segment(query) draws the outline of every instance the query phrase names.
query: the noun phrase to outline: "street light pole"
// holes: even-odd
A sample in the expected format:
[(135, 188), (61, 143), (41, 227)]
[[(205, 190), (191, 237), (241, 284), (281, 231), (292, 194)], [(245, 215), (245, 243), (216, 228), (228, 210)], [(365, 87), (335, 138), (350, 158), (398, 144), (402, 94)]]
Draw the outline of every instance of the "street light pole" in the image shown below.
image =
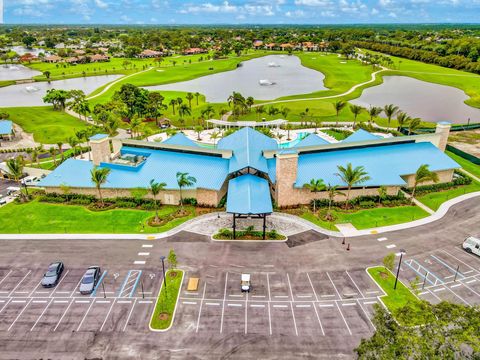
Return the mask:
[(398, 278), (400, 269), (403, 256), (406, 252), (406, 250), (402, 249), (400, 249), (400, 257), (398, 266), (395, 280), (394, 289), (395, 290), (397, 286)]
[(164, 279), (165, 292), (167, 295), (167, 288), (166, 277), (164, 264), (165, 256), (162, 255), (160, 258), (162, 262), (163, 275)]

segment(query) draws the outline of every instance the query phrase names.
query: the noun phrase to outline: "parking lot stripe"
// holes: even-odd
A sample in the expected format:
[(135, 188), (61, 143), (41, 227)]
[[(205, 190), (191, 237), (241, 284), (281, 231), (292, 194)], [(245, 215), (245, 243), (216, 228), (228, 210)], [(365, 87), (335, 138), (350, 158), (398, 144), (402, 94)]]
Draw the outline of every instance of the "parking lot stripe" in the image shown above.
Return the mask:
[(131, 304), (132, 301), (128, 300), (118, 300), (117, 303), (122, 304)]
[[(290, 280), (289, 275), (287, 272), (286, 276), (287, 274), (287, 278), (290, 294), (290, 299), (293, 300), (294, 300), (293, 292), (292, 289)], [(281, 296), (276, 296), (279, 297)]]
[(377, 241), (379, 241), (379, 242), (388, 240), (388, 238), (386, 237), (380, 237), (382, 238), (378, 238)]
[(81, 278), (76, 285), (73, 291), (70, 293), (70, 297), (73, 297), (75, 294), (82, 280)]
[(459, 271), (457, 273), (456, 269), (455, 269), (444, 261), (436, 256), (432, 254), (430, 256), (439, 263), (448, 268), (452, 273), (457, 274), (457, 275), (462, 277), (462, 278), (466, 277)]
[(325, 336), (325, 334), (322, 323), (321, 322), (319, 314), (314, 302), (312, 302), (313, 307), (319, 324), (321, 331), (322, 331), (322, 335)]
[(297, 308), (309, 308), (312, 306), (309, 304), (298, 304), (294, 306)]
[(218, 303), (206, 302), (205, 305), (212, 306), (220, 306), (220, 303)]
[(479, 293), (473, 289), (469, 286), (464, 283), (462, 283), (462, 285), (478, 296), (480, 297), (480, 293)]
[[(308, 272), (306, 274), (311, 287), (315, 297), (316, 301), (318, 301), (318, 297), (315, 290), (312, 282)], [(317, 315), (318, 317), (318, 314)]]
[(138, 261), (134, 261), (134, 265), (143, 265), (147, 262), (145, 261), (140, 261), (136, 260)]
[(47, 291), (35, 291), (35, 294), (49, 294), (49, 292)]
[(264, 308), (266, 306), (263, 304), (251, 304), (250, 307), (260, 308)]
[(356, 305), (356, 303), (342, 303), (342, 306), (352, 306)]
[[(441, 251), (449, 256), (453, 258), (457, 261), (463, 264), (469, 268), (472, 270), (470, 271), (477, 271), (476, 269), (471, 266), (455, 256), (446, 251), (442, 249)], [(466, 271), (465, 273), (467, 273)]]
[(140, 252), (139, 251), (138, 256), (149, 256), (150, 254), (150, 252)]
[(269, 326), (269, 334), (272, 335), (272, 328), (271, 317), (271, 313), (270, 302), (268, 302), (267, 305), (268, 310)]
[(29, 300), (29, 301), (23, 308), (12, 323), (11, 324), (7, 330), (8, 331), (12, 330), (11, 329), (23, 313), (29, 305), (31, 303), (32, 299)]
[(100, 332), (102, 331), (112, 310), (115, 304), (115, 299), (114, 299), (111, 305), (103, 322), (100, 328)]
[(13, 299), (9, 298), (6, 303), (0, 310), (0, 315), (3, 311), (11, 301)]
[(199, 326), (200, 322), (200, 320), (203, 304), (203, 300), (205, 297), (206, 285), (206, 281), (204, 284), (204, 288), (202, 296), (202, 302), (201, 300), (200, 305), (199, 312), (197, 320), (196, 333), (198, 333)]
[(328, 272), (326, 272), (326, 274), (334, 288), (334, 289), (337, 294), (339, 298), (339, 299), (343, 299), (342, 298), (339, 292), (331, 278)]
[(347, 270), (346, 273), (354, 285), (355, 287), (358, 291), (360, 295), (360, 296), (364, 298), (365, 297), (364, 295), (357, 284), (356, 283), (352, 277)]
[(25, 300), (13, 300), (10, 302), (15, 303), (24, 303), (27, 301)]
[(135, 307), (137, 299), (134, 299), (134, 301), (126, 320), (126, 321), (122, 330), (124, 332), (126, 329), (131, 316)]
[(248, 292), (246, 293), (245, 302), (245, 317), (244, 321), (245, 327), (245, 334), (247, 334), (248, 328)]
[(433, 290), (434, 292), (438, 292), (446, 290), (446, 288), (444, 287), (440, 288), (438, 288)]
[(15, 291), (27, 277), (31, 272), (31, 271), (30, 269), (27, 273), (13, 289), (9, 294), (9, 296), (10, 298)]
[(342, 312), (338, 304), (338, 302), (335, 302), (335, 304), (345, 324), (350, 335), (352, 335), (352, 332)]
[(110, 301), (108, 300), (98, 300), (95, 302), (100, 304), (101, 303), (108, 303), (109, 305)]
[(230, 297), (243, 297), (243, 295), (239, 294), (229, 294)]
[(45, 300), (33, 300), (32, 303), (46, 303), (49, 301)]
[(90, 300), (75, 300), (75, 303), (90, 303)]
[(463, 302), (467, 305), (470, 306), (471, 304), (462, 297), (456, 293), (448, 287), (445, 288), (448, 290)]
[(144, 244), (143, 243), (142, 248), (151, 248), (154, 246), (150, 244)]
[(434, 293), (434, 292), (427, 288), (427, 289), (430, 293), (431, 294), (440, 301), (442, 301), (442, 299)]
[(368, 305), (377, 303), (377, 301), (367, 301), (363, 302), (364, 305)]
[(0, 279), (0, 284), (2, 284), (6, 279), (13, 271), (14, 270), (9, 270), (9, 271), (2, 279), (1, 281)]
[(265, 295), (251, 295), (252, 298), (265, 298)]
[(275, 298), (289, 298), (289, 296), (287, 295), (274, 295)]
[(471, 279), (473, 280), (466, 281), (464, 282), (468, 284), (478, 281), (475, 279)]
[(64, 312), (58, 322), (53, 330), (53, 331), (57, 331), (56, 330), (65, 316), (69, 309), (73, 303), (74, 301), (72, 300), (69, 304)]
[(67, 303), (70, 301), (66, 300), (54, 300), (54, 303)]
[(394, 244), (389, 244), (391, 245), (387, 245), (386, 248), (389, 249), (395, 248), (397, 246)]
[(335, 297), (335, 294), (324, 294), (326, 295), (321, 295), (322, 298), (329, 297)]
[(281, 305), (275, 304), (272, 306), (275, 308), (286, 308), (289, 306), (285, 305)]
[(185, 301), (183, 301), (182, 304), (191, 305), (197, 305), (197, 302)]
[(141, 300), (139, 301), (138, 302), (138, 303), (143, 304), (150, 304), (153, 302), (150, 300)]
[(39, 316), (31, 328), (30, 331), (34, 331), (33, 330), (37, 324), (43, 316), (45, 312), (46, 312), (50, 305), (53, 301), (53, 299), (50, 300), (50, 301)]
[(369, 294), (377, 294), (380, 292), (377, 290), (373, 291), (367, 291), (364, 293)]
[(56, 286), (57, 287), (51, 292), (50, 297), (52, 297), (55, 291), (55, 289), (58, 288), (65, 278), (69, 272), (71, 270), (67, 270), (60, 280)]
[(56, 291), (57, 294), (70, 294), (70, 291)]
[[(234, 307), (242, 307), (242, 304), (234, 303), (228, 303), (227, 306)], [(218, 305), (220, 304), (215, 304)]]
[(89, 312), (93, 305), (95, 301), (95, 299), (93, 299), (93, 300), (90, 304), (82, 319), (79, 324), (76, 330), (78, 332), (80, 329)]
[(228, 279), (228, 272), (226, 272), (224, 289), (224, 293), (222, 307), (221, 318), (220, 333), (224, 332), (223, 331), (223, 326), (224, 312), (226, 296), (227, 287)]
[(311, 295), (297, 295), (297, 298), (310, 298), (313, 296)]
[(454, 285), (449, 286), (451, 287), (449, 288), (455, 288), (460, 286), (463, 284), (458, 283)]
[(267, 282), (268, 296), (270, 302), (271, 300), (271, 295), (270, 288), (269, 279), (269, 275), (268, 273), (266, 274), (267, 278)]

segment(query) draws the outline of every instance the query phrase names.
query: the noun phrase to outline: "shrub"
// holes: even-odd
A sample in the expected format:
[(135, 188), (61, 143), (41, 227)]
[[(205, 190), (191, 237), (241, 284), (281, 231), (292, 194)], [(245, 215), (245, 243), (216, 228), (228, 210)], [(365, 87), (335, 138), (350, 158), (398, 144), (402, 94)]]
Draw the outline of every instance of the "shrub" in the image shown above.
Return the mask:
[[(433, 184), (429, 185), (417, 186), (416, 195), (419, 196), (434, 192), (451, 189), (459, 186), (468, 185), (472, 183), (472, 179), (470, 177), (459, 171), (455, 170), (454, 175), (454, 179), (450, 182)], [(404, 191), (411, 193), (414, 188), (403, 188)]]
[(198, 206), (197, 205), (197, 200), (194, 198), (184, 198), (183, 200), (183, 204), (186, 205)]
[(361, 208), (373, 208), (377, 207), (377, 203), (376, 203), (373, 201), (362, 201), (358, 203)]
[(233, 237), (233, 232), (230, 230), (226, 228), (221, 228), (218, 233), (219, 237), (224, 238), (232, 239)]

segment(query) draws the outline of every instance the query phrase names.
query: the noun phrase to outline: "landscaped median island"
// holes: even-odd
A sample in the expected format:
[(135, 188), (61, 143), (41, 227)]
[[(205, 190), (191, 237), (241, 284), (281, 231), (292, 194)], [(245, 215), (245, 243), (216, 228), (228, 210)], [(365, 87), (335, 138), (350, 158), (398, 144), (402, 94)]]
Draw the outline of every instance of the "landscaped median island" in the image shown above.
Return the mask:
[[(253, 226), (249, 226), (243, 230), (237, 230), (235, 240), (243, 240), (247, 241), (256, 240), (286, 240), (286, 236), (279, 234), (276, 230), (266, 231), (265, 235), (265, 239), (263, 239), (263, 231), (256, 231)], [(233, 231), (229, 229), (223, 228), (213, 235), (213, 239), (218, 240), (233, 240)]]
[(167, 271), (164, 281), (162, 281), (162, 285), (150, 323), (150, 330), (168, 330), (173, 322), (175, 310), (183, 280), (184, 274), (183, 270), (173, 269)]

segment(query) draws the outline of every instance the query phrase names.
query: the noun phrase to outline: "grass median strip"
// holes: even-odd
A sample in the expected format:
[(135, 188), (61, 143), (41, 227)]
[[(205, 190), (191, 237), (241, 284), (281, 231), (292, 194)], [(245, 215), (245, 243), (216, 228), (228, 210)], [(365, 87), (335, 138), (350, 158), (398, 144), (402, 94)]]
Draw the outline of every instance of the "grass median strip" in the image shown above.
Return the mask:
[(425, 324), (431, 312), (427, 303), (417, 298), (402, 282), (398, 281), (396, 290), (394, 289), (395, 277), (389, 270), (382, 266), (378, 266), (367, 269), (368, 272), (379, 286), (380, 286), (387, 295), (382, 297), (382, 301), (397, 321), (403, 325), (407, 325), (411, 326)]
[(166, 287), (164, 282), (162, 282), (161, 290), (156, 303), (155, 309), (150, 322), (150, 328), (153, 330), (167, 330), (171, 325), (174, 318), (175, 310), (180, 290), (183, 280), (184, 272), (181, 270), (174, 269), (176, 270), (168, 270), (166, 274)]

